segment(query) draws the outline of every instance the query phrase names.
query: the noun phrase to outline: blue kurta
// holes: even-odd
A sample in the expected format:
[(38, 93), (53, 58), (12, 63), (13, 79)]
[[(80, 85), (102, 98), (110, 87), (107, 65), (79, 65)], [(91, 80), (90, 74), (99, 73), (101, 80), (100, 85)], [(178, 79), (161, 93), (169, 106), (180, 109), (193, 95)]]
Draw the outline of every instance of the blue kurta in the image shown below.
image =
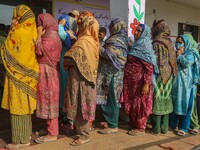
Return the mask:
[(184, 41), (184, 50), (185, 52), (177, 57), (178, 70), (178, 74), (175, 80), (172, 91), (172, 97), (173, 101), (174, 111), (170, 116), (170, 120), (169, 124), (172, 129), (176, 129), (176, 128), (178, 124), (178, 129), (185, 132), (188, 132), (190, 125), (190, 121), (193, 103), (196, 92), (196, 85), (198, 80), (199, 72), (199, 57), (198, 55), (191, 46), (188, 37), (184, 35), (180, 35)]
[(173, 86), (172, 94), (174, 109), (174, 113), (178, 115), (186, 115), (190, 102), (192, 101), (193, 104), (195, 94), (196, 92), (196, 83), (198, 76), (198, 72), (196, 66), (197, 58), (194, 52), (192, 51), (186, 51), (185, 53), (177, 57), (178, 69), (178, 76), (177, 76)]
[(60, 103), (59, 107), (61, 108), (63, 107), (64, 99), (64, 95), (67, 79), (68, 73), (64, 68), (64, 57), (65, 53), (69, 50), (69, 45), (68, 47), (65, 43), (67, 37), (68, 38), (70, 39), (70, 35), (65, 31), (63, 25), (60, 24), (58, 30), (59, 31), (59, 35), (63, 43), (62, 45), (62, 49), (61, 53), (59, 69), (60, 69)]
[(67, 72), (64, 68), (64, 56), (65, 54), (70, 48), (75, 41), (71, 39), (69, 34), (65, 31), (70, 30), (74, 32), (74, 36), (76, 36), (75, 34), (77, 30), (77, 23), (76, 19), (71, 17), (67, 15), (63, 15), (58, 19), (61, 20), (64, 18), (66, 21), (66, 25), (64, 26), (61, 24), (59, 24), (58, 28), (58, 32), (62, 42), (62, 48), (60, 60), (60, 92), (60, 103), (59, 107), (60, 107), (62, 111), (64, 100), (64, 95), (67, 82), (68, 74), (68, 70)]

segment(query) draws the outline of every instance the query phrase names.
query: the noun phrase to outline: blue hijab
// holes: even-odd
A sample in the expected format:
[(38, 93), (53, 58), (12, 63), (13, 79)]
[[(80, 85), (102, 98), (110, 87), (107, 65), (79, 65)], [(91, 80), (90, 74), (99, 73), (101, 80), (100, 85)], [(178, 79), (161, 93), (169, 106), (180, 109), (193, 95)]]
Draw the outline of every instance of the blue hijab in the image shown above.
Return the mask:
[(109, 57), (113, 64), (118, 70), (122, 70), (123, 69), (125, 64), (128, 51), (128, 42), (127, 27), (126, 23), (123, 18), (119, 17), (112, 19), (110, 24), (109, 27), (114, 32), (110, 36), (105, 42), (105, 43), (103, 47), (104, 48), (106, 53)]
[(200, 59), (199, 55), (192, 46), (191, 47), (190, 41), (187, 35), (183, 35), (179, 36), (182, 37), (184, 41), (184, 48), (185, 50), (183, 54), (181, 55), (186, 55), (190, 53), (190, 54), (192, 53), (194, 57), (194, 67), (193, 72), (194, 74), (193, 73), (194, 82), (200, 84), (200, 81), (198, 81), (199, 79), (200, 70), (199, 66), (200, 68), (199, 62), (200, 64)]
[(61, 21), (63, 19), (67, 20), (66, 21), (66, 25), (64, 27), (65, 31), (68, 30), (70, 30), (70, 20), (68, 15), (64, 15), (60, 16), (58, 20)]
[[(75, 19), (74, 19), (67, 15), (63, 15), (61, 16), (60, 16), (58, 20), (61, 21), (63, 19), (67, 20), (66, 21), (66, 25), (64, 26), (64, 30), (67, 31), (68, 30), (72, 30), (74, 33), (74, 36), (76, 36), (75, 32), (76, 32), (76, 28), (74, 32), (74, 30), (73, 27), (76, 23)], [(70, 35), (66, 32), (68, 35), (66, 36), (65, 43), (68, 47), (72, 47), (71, 46), (73, 42), (70, 37)]]
[(128, 54), (129, 55), (130, 55), (134, 56), (154, 65), (154, 69), (155, 73), (156, 73), (160, 72), (158, 71), (157, 62), (156, 56), (153, 49), (151, 37), (151, 31), (149, 27), (145, 24), (141, 24), (140, 26), (142, 27), (142, 33), (139, 39), (135, 41), (132, 45), (131, 47), (130, 45), (130, 50)]

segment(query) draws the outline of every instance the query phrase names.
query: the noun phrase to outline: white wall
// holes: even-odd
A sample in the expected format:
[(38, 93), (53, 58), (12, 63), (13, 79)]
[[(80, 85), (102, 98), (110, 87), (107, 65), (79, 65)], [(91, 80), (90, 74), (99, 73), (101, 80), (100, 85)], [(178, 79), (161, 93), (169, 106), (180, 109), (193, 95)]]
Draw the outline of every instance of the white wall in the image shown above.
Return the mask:
[(6, 25), (10, 25), (11, 23), (12, 18), (13, 14), (13, 10), (14, 6), (4, 5), (0, 5), (0, 23), (2, 23)]
[(123, 17), (128, 24), (128, 0), (110, 0), (110, 12), (111, 18), (116, 17)]
[(188, 24), (199, 26), (200, 26), (200, 10), (195, 9), (187, 6), (182, 5), (166, 0), (147, 0), (146, 3), (146, 16), (145, 20), (148, 25), (151, 26), (152, 26), (153, 20), (155, 20), (156, 19), (153, 13), (153, 9), (156, 9), (157, 15), (157, 19), (164, 19), (170, 27), (171, 28), (172, 36), (177, 36), (178, 32), (178, 23), (184, 23), (188, 22)]

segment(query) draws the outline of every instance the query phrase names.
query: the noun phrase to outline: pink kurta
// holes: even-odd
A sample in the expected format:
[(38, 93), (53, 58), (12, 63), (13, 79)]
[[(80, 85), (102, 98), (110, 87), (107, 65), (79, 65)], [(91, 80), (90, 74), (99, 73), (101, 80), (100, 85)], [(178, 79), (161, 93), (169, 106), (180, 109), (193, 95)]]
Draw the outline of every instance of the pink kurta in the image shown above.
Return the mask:
[(42, 26), (46, 27), (46, 31), (42, 38), (38, 38), (37, 42), (36, 43), (36, 47), (38, 56), (38, 60), (40, 69), (38, 86), (37, 95), (37, 106), (36, 113), (37, 117), (45, 119), (51, 119), (58, 118), (59, 114), (59, 73), (58, 68), (60, 57), (61, 50), (62, 46), (59, 35), (58, 36), (57, 27), (58, 29), (57, 23), (53, 22), (50, 22), (53, 20), (48, 20), (48, 18), (42, 18), (47, 20), (43, 20), (43, 24)]
[[(152, 113), (153, 94), (152, 81), (152, 77), (154, 68), (153, 65), (145, 61), (134, 56), (128, 56), (127, 61), (125, 66), (124, 75), (123, 96), (121, 100), (122, 103), (124, 103), (126, 113), (127, 112), (128, 113), (133, 124), (133, 128), (138, 129), (145, 129), (148, 116)], [(142, 95), (142, 88), (144, 83), (150, 84), (149, 85), (149, 90), (148, 94), (144, 95)]]

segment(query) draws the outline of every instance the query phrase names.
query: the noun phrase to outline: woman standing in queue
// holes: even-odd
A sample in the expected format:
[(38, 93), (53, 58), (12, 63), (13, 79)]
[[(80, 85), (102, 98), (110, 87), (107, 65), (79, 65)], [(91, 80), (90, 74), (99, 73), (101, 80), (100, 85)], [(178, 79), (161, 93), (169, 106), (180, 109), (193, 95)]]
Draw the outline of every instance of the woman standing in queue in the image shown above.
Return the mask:
[(200, 59), (197, 53), (193, 47), (192, 49), (189, 39), (186, 35), (182, 35), (177, 37), (176, 42), (177, 55), (178, 73), (177, 77), (173, 86), (172, 93), (173, 104), (174, 110), (173, 108), (173, 113), (170, 114), (170, 120), (169, 124), (171, 129), (175, 131), (178, 126), (178, 130), (177, 135), (182, 136), (184, 136), (189, 130), (190, 126), (190, 122), (192, 110), (194, 99), (196, 95), (196, 85), (198, 81), (199, 75), (199, 63)]
[(124, 74), (124, 79), (122, 96), (122, 102), (124, 105), (126, 113), (129, 115), (131, 121), (132, 129), (128, 133), (129, 135), (136, 136), (144, 134), (145, 132), (147, 120), (149, 116), (152, 112), (153, 96), (153, 73), (158, 71), (156, 61), (156, 56), (153, 49), (152, 45), (150, 29), (146, 24), (140, 24), (137, 28), (134, 35), (135, 41), (130, 47), (130, 51), (128, 54), (127, 61), (125, 65)]
[(78, 19), (78, 25), (79, 29), (78, 34), (78, 38), (74, 45), (70, 48), (68, 52), (66, 52), (65, 57), (64, 63), (65, 67), (69, 72), (69, 76), (65, 93), (65, 98), (64, 105), (67, 116), (70, 120), (73, 120), (76, 128), (77, 133), (81, 136), (77, 139), (70, 143), (72, 146), (81, 145), (90, 141), (90, 135), (89, 137), (90, 127), (90, 121), (93, 121), (95, 118), (96, 100), (96, 96), (95, 91), (96, 85), (97, 71), (99, 59), (99, 40), (98, 35), (99, 25), (97, 21), (91, 13), (87, 11), (82, 11)]
[(35, 19), (35, 15), (29, 7), (25, 5), (19, 5), (14, 8), (13, 16), (12, 20), (11, 29), (7, 38), (4, 44), (1, 49), (1, 53), (3, 62), (6, 72), (6, 76), (5, 80), (3, 97), (2, 104), (2, 108), (6, 109), (10, 111), (11, 119), (12, 143), (5, 146), (10, 149), (14, 149), (26, 147), (30, 145), (30, 140), (32, 132), (32, 125), (31, 116), (36, 108), (36, 91), (38, 80), (38, 75), (39, 69), (36, 57), (35, 50), (35, 44), (37, 37), (37, 31)]
[(58, 24), (54, 18), (50, 15), (50, 14), (46, 13), (44, 14), (40, 14), (38, 17), (38, 37), (36, 43), (36, 51), (39, 64), (39, 68), (40, 70), (39, 75), (39, 79), (37, 93), (37, 103), (36, 116), (39, 118), (46, 119), (47, 123), (47, 127), (48, 135), (36, 139), (35, 141), (38, 143), (43, 143), (51, 141), (57, 140), (57, 136), (59, 135), (58, 118), (59, 114), (59, 94), (60, 90), (59, 77), (59, 63), (62, 46), (58, 32)]

